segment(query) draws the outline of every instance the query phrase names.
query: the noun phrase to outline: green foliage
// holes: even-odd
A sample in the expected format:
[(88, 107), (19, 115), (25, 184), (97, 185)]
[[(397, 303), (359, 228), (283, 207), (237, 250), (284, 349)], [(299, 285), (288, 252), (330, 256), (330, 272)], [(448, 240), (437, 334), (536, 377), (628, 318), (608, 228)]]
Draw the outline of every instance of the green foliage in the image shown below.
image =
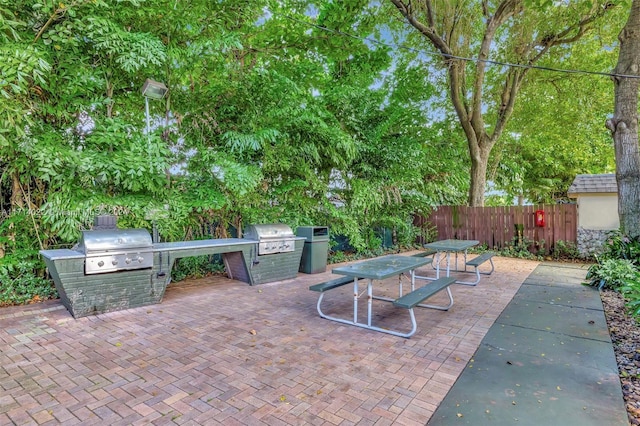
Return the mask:
[[(16, 252), (18, 256), (0, 258), (0, 306), (29, 303), (41, 301), (57, 297), (56, 291), (50, 280), (43, 278), (42, 272), (44, 267), (37, 251), (21, 250)], [(36, 275), (37, 271), (40, 271), (40, 275)]]
[(625, 299), (625, 305), (629, 312), (636, 318), (640, 318), (640, 272), (635, 277), (627, 279), (624, 285), (623, 285), (618, 289), (623, 295)]
[(575, 260), (583, 258), (574, 242), (568, 241), (558, 240), (554, 245), (552, 250), (551, 255), (554, 260)]
[(588, 285), (596, 286), (600, 289), (608, 288), (619, 292), (624, 296), (627, 309), (636, 317), (640, 317), (640, 271), (637, 266), (640, 259), (640, 238), (630, 238), (618, 231), (610, 232), (601, 256), (596, 256), (596, 263), (591, 266), (587, 274)]
[(365, 259), (382, 256), (388, 254), (392, 254), (397, 253), (397, 248), (386, 248), (379, 246), (374, 249), (357, 252), (336, 250), (337, 251), (330, 250), (327, 262), (329, 264), (333, 264)]
[(109, 58), (125, 72), (131, 73), (152, 65), (160, 66), (164, 64), (167, 59), (164, 44), (155, 36), (145, 33), (126, 31), (120, 23), (101, 17), (88, 17), (86, 25), (79, 27), (77, 31), (82, 31), (98, 55), (105, 56)]
[(595, 286), (599, 289), (603, 289), (607, 288), (617, 290), (631, 282), (640, 280), (640, 273), (637, 269), (636, 265), (631, 261), (627, 259), (622, 259), (606, 258), (591, 266), (586, 276), (588, 285)]
[(11, 147), (11, 142), (13, 138), (26, 136), (26, 127), (34, 122), (31, 113), (31, 100), (29, 94), (30, 89), (44, 83), (46, 75), (50, 72), (51, 66), (42, 51), (37, 46), (14, 43), (0, 43), (0, 80), (0, 140), (0, 159)]
[(533, 254), (529, 249), (534, 246), (534, 241), (531, 240), (524, 236), (515, 236), (510, 244), (506, 247), (498, 251), (498, 254), (502, 256), (526, 259), (539, 260), (540, 256)]
[(608, 236), (604, 244), (603, 251), (600, 258), (624, 259), (632, 261), (636, 263), (640, 260), (640, 237), (633, 237), (631, 238), (623, 234), (619, 231), (612, 231)]
[(214, 255), (206, 255), (204, 256), (195, 256), (178, 259), (175, 264), (172, 270), (172, 281), (177, 282), (189, 278), (201, 278), (216, 273), (224, 271), (224, 266), (220, 259), (216, 259)]
[[(566, 200), (566, 191), (577, 174), (615, 172), (614, 152), (611, 135), (602, 124), (613, 109), (613, 92), (609, 79), (576, 73), (570, 74), (545, 73), (535, 72), (528, 75), (528, 83), (522, 87), (509, 127), (494, 150), (490, 168), (490, 177), (498, 187), (508, 193), (508, 200), (521, 196), (533, 203), (554, 202), (559, 199)], [(607, 17), (575, 44), (555, 47), (544, 61), (543, 65), (575, 70), (612, 70), (615, 66), (618, 54), (617, 37), (628, 14), (629, 6), (610, 6), (607, 10)], [(548, 17), (549, 34), (562, 21)], [(584, 7), (588, 4), (575, 3), (565, 9), (569, 14), (573, 8)], [(560, 13), (562, 8), (554, 7), (556, 13)], [(569, 133), (567, 123), (572, 123)]]

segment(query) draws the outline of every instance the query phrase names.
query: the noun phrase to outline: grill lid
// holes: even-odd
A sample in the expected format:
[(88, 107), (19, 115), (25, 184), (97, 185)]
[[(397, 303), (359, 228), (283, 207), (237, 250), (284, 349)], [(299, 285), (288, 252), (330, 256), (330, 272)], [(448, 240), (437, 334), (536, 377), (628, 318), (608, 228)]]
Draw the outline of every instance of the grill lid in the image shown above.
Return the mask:
[(101, 253), (122, 252), (152, 249), (152, 240), (149, 232), (145, 229), (117, 229), (113, 230), (95, 230), (83, 231), (78, 243), (77, 250), (87, 255)]
[(281, 240), (294, 238), (295, 236), (290, 227), (285, 224), (256, 224), (247, 226), (244, 234), (245, 238), (257, 240), (276, 239)]
[(86, 231), (82, 231), (76, 250), (85, 254), (85, 274), (96, 274), (148, 268), (153, 268), (153, 249), (151, 236), (146, 229), (115, 229), (102, 229)]

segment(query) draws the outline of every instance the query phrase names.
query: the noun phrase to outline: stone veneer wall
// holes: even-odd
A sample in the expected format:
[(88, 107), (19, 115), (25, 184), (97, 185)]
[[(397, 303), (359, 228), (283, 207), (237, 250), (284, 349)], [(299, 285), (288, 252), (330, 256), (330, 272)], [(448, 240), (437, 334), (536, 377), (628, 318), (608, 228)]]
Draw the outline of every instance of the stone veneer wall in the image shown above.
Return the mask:
[(585, 257), (590, 257), (594, 255), (602, 253), (604, 243), (607, 239), (607, 237), (611, 230), (598, 230), (586, 229), (579, 226), (577, 236), (577, 248), (580, 254)]

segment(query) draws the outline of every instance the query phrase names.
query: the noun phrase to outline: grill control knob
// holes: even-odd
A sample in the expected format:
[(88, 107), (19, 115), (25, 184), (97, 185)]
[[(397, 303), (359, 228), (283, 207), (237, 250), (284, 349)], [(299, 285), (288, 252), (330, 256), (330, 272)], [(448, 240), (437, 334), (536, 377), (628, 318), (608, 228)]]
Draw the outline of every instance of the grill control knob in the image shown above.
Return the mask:
[(114, 259), (115, 260), (111, 260), (113, 261), (111, 262), (113, 266), (116, 266), (118, 264), (118, 260)]
[(132, 260), (130, 259), (132, 258), (126, 258), (125, 261), (126, 264), (130, 264)]
[(100, 261), (96, 264), (100, 267), (104, 266), (104, 262), (102, 261)]
[(140, 255), (137, 259), (139, 263), (142, 263), (144, 260), (145, 259), (141, 256)]

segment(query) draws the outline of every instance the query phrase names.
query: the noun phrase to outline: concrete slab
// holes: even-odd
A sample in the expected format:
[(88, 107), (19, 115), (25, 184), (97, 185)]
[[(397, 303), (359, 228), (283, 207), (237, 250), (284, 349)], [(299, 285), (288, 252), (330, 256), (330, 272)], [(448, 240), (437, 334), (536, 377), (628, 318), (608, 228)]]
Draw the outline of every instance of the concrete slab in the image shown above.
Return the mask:
[[(604, 369), (584, 366), (577, 363), (582, 356), (571, 356), (570, 351), (551, 360), (543, 358), (540, 351), (529, 354), (521, 352), (500, 351), (483, 345), (429, 421), (427, 425), (515, 425), (563, 425), (600, 426), (629, 425), (624, 407), (617, 372)], [(600, 350), (596, 346), (607, 346), (602, 342), (591, 341), (592, 345), (589, 356)]]
[(472, 359), (429, 421), (428, 425), (484, 424), (499, 425), (584, 425), (629, 425), (617, 371), (617, 367), (598, 291), (574, 283), (587, 271), (580, 268), (556, 268), (549, 265), (539, 265), (530, 275), (523, 285), (490, 329)]
[(579, 285), (583, 283), (587, 274), (589, 265), (575, 264), (567, 264), (570, 266), (560, 266), (563, 264), (540, 264), (530, 275), (525, 281), (524, 284), (528, 284), (549, 285), (556, 286), (564, 284), (571, 285)]
[(610, 342), (588, 339), (544, 331), (533, 330), (511, 325), (503, 325), (492, 327), (485, 337), (481, 347), (501, 358), (507, 366), (524, 367), (521, 356), (532, 357), (531, 361), (536, 368), (544, 368), (554, 365), (559, 365), (571, 368), (578, 366), (593, 369), (601, 369), (607, 373), (617, 374), (617, 366), (610, 364)]
[(569, 307), (532, 301), (513, 300), (505, 309), (496, 321), (498, 323), (518, 326), (535, 330), (545, 331), (572, 336), (611, 342), (603, 312), (599, 310)]
[(577, 307), (597, 310), (602, 308), (602, 304), (599, 298), (594, 297), (593, 292), (597, 292), (596, 288), (581, 285), (555, 286), (550, 286), (532, 285), (530, 284), (522, 286), (514, 298), (515, 301), (523, 302), (527, 301), (532, 302), (539, 302), (551, 305), (560, 305), (572, 307)]

